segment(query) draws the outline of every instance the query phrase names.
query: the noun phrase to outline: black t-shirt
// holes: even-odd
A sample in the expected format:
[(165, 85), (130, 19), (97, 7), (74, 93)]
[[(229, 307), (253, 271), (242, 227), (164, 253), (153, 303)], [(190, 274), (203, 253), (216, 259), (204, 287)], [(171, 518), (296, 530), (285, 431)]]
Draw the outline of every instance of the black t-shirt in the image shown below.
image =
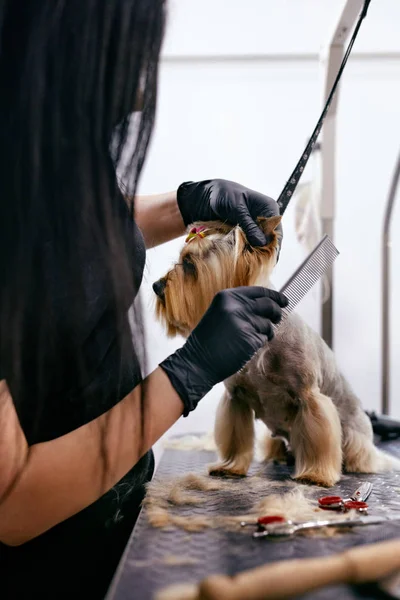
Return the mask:
[[(14, 600), (35, 598), (50, 599), (70, 598), (103, 599), (138, 515), (144, 492), (144, 485), (152, 476), (154, 465), (153, 455), (150, 451), (117, 485), (92, 505), (33, 540), (19, 547), (12, 548), (0, 544), (0, 597)], [(115, 330), (115, 320), (106, 308), (99, 312), (94, 285), (93, 312), (95, 318), (84, 341), (82, 353), (89, 357), (90, 377), (83, 387), (70, 387), (63, 393), (59, 388), (54, 395), (48, 394), (42, 406), (40, 423), (34, 422), (35, 406), (29, 403), (29, 394), (18, 410), (20, 422), (30, 444), (50, 440), (69, 432), (101, 415), (129, 393), (141, 381), (141, 370), (132, 345), (132, 354), (124, 352), (123, 362)], [(141, 285), (145, 262), (145, 249), (143, 237), (121, 199), (121, 217), (126, 225), (127, 237), (134, 255), (133, 268), (136, 290)], [(57, 280), (57, 274), (49, 272), (49, 281)]]

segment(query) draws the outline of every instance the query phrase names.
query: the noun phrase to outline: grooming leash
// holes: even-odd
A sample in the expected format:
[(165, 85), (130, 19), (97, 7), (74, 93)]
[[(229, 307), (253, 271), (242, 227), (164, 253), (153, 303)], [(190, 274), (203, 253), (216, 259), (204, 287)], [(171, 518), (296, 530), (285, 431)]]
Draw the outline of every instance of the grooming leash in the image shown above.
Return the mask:
[(309, 158), (317, 139), (337, 88), (340, 79), (357, 36), (362, 22), (366, 15), (371, 0), (365, 0), (364, 5), (343, 59), (339, 70), (327, 100), (320, 117), (310, 139), (297, 164), (289, 179), (285, 185), (277, 201), (279, 207), (280, 215), (283, 215), (298, 184)]

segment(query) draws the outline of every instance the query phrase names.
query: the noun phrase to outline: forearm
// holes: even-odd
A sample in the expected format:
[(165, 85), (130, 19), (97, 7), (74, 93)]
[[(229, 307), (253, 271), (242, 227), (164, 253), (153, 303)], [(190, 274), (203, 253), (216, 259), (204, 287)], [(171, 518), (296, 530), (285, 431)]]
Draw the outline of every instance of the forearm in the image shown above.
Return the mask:
[[(0, 540), (9, 545), (19, 545), (35, 537), (90, 505), (118, 482), (171, 426), (183, 413), (183, 404), (162, 369), (158, 368), (145, 380), (146, 388), (143, 420), (141, 415), (140, 386), (136, 388), (110, 411), (86, 425), (64, 436), (48, 442), (35, 445), (26, 450), (26, 461), (11, 491), (0, 505)], [(143, 421), (144, 431), (140, 430)]]
[(135, 199), (135, 219), (144, 236), (146, 248), (151, 248), (181, 236), (185, 233), (185, 227), (177, 202), (176, 191), (164, 194), (148, 196), (137, 196)]

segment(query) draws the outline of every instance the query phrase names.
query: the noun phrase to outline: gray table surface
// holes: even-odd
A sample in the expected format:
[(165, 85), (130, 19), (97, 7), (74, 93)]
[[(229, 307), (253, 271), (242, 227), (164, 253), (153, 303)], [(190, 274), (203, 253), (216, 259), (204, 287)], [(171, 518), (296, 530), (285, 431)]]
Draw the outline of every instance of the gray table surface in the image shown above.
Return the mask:
[[(288, 541), (273, 543), (262, 540), (254, 540), (251, 535), (220, 529), (208, 529), (200, 533), (190, 534), (180, 529), (166, 530), (153, 528), (147, 521), (146, 512), (142, 510), (108, 593), (106, 600), (153, 600), (157, 590), (178, 583), (198, 582), (210, 574), (223, 573), (232, 574), (270, 562), (285, 559), (327, 555), (358, 545), (400, 537), (400, 521), (358, 528), (348, 533), (328, 538), (310, 538), (298, 536)], [(375, 475), (347, 475), (329, 494), (349, 495), (364, 479), (374, 483), (373, 493), (369, 499), (370, 515), (389, 510), (400, 514), (400, 472)], [(205, 473), (206, 466), (215, 460), (214, 452), (166, 449), (154, 477), (163, 479), (176, 477), (191, 472)], [(243, 514), (258, 500), (250, 489), (247, 494), (222, 494), (210, 492), (210, 500), (204, 505), (179, 508), (179, 514), (205, 514), (211, 515), (230, 514)], [(367, 600), (380, 597), (377, 590), (370, 586), (364, 588), (341, 585), (328, 587), (303, 596), (304, 600), (352, 600), (360, 598)], [(280, 481), (290, 480), (292, 468), (280, 465), (262, 465), (262, 473), (269, 479)], [(190, 557), (192, 564), (175, 566), (163, 562), (164, 557), (172, 555)], [(400, 457), (400, 441), (387, 443), (381, 446), (387, 451)], [(315, 488), (315, 498), (321, 497), (321, 488)], [(286, 490), (282, 487), (280, 493)]]

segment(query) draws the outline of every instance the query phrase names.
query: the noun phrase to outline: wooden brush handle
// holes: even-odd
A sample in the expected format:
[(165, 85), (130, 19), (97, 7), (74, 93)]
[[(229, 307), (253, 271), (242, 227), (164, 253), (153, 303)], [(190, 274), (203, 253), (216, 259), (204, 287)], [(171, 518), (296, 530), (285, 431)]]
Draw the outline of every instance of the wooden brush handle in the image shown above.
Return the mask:
[(232, 577), (222, 576), (212, 576), (203, 581), (199, 587), (198, 600), (256, 600), (281, 599), (293, 597), (326, 585), (345, 583), (358, 583), (375, 582), (400, 568), (400, 540), (360, 546), (342, 553), (326, 557), (294, 560), (281, 561), (244, 572)]

